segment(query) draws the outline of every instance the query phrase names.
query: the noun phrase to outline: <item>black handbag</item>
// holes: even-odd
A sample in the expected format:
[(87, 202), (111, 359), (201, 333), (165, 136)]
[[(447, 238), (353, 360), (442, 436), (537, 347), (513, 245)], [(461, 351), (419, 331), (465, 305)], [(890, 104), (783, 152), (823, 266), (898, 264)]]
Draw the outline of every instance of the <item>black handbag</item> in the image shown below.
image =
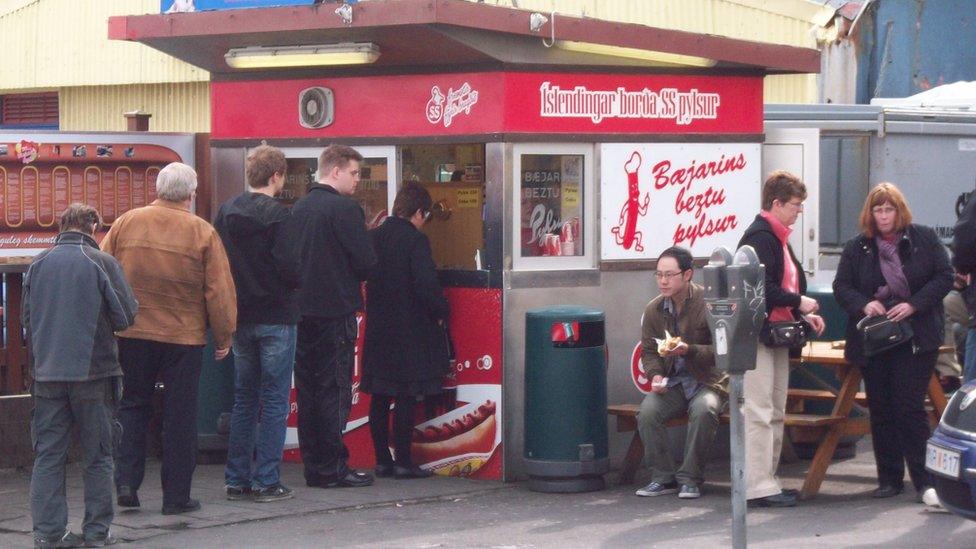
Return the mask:
[(871, 357), (888, 350), (910, 342), (914, 335), (910, 323), (906, 321), (893, 321), (882, 315), (863, 317), (856, 326), (863, 338), (863, 356)]
[(795, 321), (789, 321), (765, 322), (759, 334), (759, 340), (768, 347), (797, 348), (804, 346), (807, 342), (812, 329), (806, 321), (797, 320)]

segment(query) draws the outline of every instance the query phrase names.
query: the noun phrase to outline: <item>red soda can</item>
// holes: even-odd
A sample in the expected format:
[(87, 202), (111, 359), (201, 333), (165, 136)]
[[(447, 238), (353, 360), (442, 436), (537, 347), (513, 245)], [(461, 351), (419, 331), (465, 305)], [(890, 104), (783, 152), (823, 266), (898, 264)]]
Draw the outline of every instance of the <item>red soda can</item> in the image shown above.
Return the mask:
[(551, 256), (557, 256), (561, 255), (560, 237), (556, 234), (548, 233), (546, 236), (546, 241), (545, 251), (544, 255)]

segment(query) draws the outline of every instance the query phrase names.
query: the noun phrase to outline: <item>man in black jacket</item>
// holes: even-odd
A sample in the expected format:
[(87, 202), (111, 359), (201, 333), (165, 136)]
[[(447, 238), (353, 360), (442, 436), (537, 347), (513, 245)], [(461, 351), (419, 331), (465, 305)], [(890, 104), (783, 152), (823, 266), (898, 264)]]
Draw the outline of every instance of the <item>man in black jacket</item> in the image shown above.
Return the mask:
[[(804, 295), (806, 288), (804, 273), (788, 242), (790, 232), (800, 213), (807, 195), (805, 186), (796, 176), (779, 170), (769, 176), (762, 188), (762, 210), (745, 232), (738, 246), (752, 245), (765, 269), (765, 299), (769, 322), (786, 322), (804, 319), (820, 334), (824, 328), (823, 320), (817, 315), (818, 305), (816, 301)], [(751, 505), (765, 507), (790, 507), (796, 505), (796, 492), (782, 489), (776, 474), (782, 446), (786, 401), (789, 379), (789, 349), (759, 344), (756, 369), (746, 373), (744, 383), (746, 438), (746, 495)]]
[(962, 292), (970, 318), (969, 328), (967, 332), (964, 356), (963, 383), (976, 379), (976, 326), (972, 324), (972, 319), (976, 318), (976, 280), (973, 276), (976, 271), (976, 202), (973, 198), (976, 194), (975, 190), (968, 199), (954, 228), (952, 248), (952, 264), (956, 271), (966, 279), (968, 285)]
[[(297, 261), (286, 253), (283, 231), (289, 211), (274, 198), (284, 186), (287, 164), (284, 154), (273, 146), (259, 146), (250, 153), (246, 162), (246, 180), (250, 190), (220, 206), (214, 225), (226, 249), (237, 292), (237, 330), (234, 335), (233, 348), (235, 363), (235, 400), (231, 416), (227, 466), (225, 472), (227, 499), (234, 500), (252, 498), (260, 503), (292, 498), (292, 490), (281, 483), (279, 470), (285, 439), (299, 315), (296, 289), (299, 282)], [(260, 425), (255, 442), (255, 427)], [(256, 452), (256, 458), (252, 469), (252, 457)]]
[(348, 451), (341, 437), (351, 408), (354, 347), (358, 332), (356, 312), (363, 307), (361, 284), (377, 260), (366, 231), (365, 216), (359, 204), (351, 198), (359, 182), (361, 155), (349, 146), (331, 145), (320, 154), (318, 171), (319, 183), (312, 186), (307, 195), (297, 202), (287, 223), (287, 237), (292, 255), (300, 257), (301, 288), (299, 295), (301, 318), (299, 323), (295, 371), (298, 411), (298, 435), (307, 486), (327, 487), (344, 486), (354, 487), (372, 485), (373, 475), (349, 469), (347, 465)]
[[(115, 333), (133, 325), (138, 305), (119, 263), (111, 256), (100, 251), (92, 236), (100, 224), (98, 212), (90, 206), (76, 203), (68, 206), (60, 218), (60, 232), (53, 247), (39, 254), (31, 264), (24, 278), (22, 316), (31, 347), (34, 409), (31, 424), (36, 454), (30, 488), (30, 497), (35, 547), (91, 547), (115, 543), (109, 531), (114, 514), (112, 502), (113, 476), (113, 412), (121, 394), (121, 370)], [(77, 426), (82, 449), (85, 491), (84, 538), (67, 530), (68, 511), (65, 496), (65, 468), (70, 432), (73, 425)]]

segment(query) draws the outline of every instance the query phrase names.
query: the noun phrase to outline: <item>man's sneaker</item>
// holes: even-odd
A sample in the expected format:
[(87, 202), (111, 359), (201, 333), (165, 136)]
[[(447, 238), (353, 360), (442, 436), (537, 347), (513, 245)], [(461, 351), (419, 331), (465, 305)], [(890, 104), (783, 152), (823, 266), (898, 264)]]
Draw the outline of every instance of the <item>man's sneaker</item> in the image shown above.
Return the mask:
[(252, 491), (254, 502), (271, 502), (293, 498), (293, 491), (289, 488), (281, 484), (280, 484), (266, 488), (258, 489)]
[(656, 482), (652, 482), (643, 488), (636, 490), (635, 495), (643, 497), (653, 497), (670, 494), (675, 494), (678, 490), (678, 486), (676, 482), (673, 482), (664, 484)]
[(66, 530), (65, 534), (50, 537), (38, 536), (34, 537), (34, 545), (35, 549), (44, 549), (67, 548), (84, 547), (85, 541), (83, 537)]
[(701, 492), (700, 488), (696, 485), (692, 484), (682, 484), (678, 493), (678, 497), (684, 499), (695, 499), (701, 497)]
[(244, 487), (225, 485), (226, 499), (231, 501), (248, 500), (252, 498), (252, 489), (248, 486)]

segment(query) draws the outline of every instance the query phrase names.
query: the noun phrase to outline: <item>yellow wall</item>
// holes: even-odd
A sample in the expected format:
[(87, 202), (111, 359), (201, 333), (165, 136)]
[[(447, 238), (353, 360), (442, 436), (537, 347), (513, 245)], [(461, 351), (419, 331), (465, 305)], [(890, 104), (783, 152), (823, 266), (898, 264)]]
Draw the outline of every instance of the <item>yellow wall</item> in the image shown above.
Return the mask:
[(89, 86), (60, 88), (61, 112), (60, 129), (76, 131), (124, 131), (127, 123), (122, 113), (137, 110), (151, 113), (150, 130), (164, 132), (196, 132), (205, 133), (210, 131), (209, 82), (181, 83), (117, 86)]
[[(0, 0), (0, 51), (8, 52), (0, 66), (0, 94), (40, 90), (57, 90), (61, 93), (61, 129), (118, 131), (125, 128), (122, 112), (140, 109), (153, 114), (149, 127), (155, 131), (209, 132), (209, 74), (141, 44), (107, 39), (108, 16), (159, 13), (159, 0)], [(805, 0), (519, 0), (520, 8), (591, 17), (795, 46), (816, 47), (815, 39), (809, 32), (811, 18), (821, 5)], [(816, 75), (768, 76), (765, 83), (765, 102), (816, 102)], [(511, 0), (486, 0), (490, 3), (511, 7)]]
[(141, 44), (108, 39), (108, 16), (159, 13), (160, 0), (0, 0), (0, 51), (7, 52), (0, 66), (0, 93), (31, 88), (51, 88), (79, 86), (209, 81), (208, 73)]

